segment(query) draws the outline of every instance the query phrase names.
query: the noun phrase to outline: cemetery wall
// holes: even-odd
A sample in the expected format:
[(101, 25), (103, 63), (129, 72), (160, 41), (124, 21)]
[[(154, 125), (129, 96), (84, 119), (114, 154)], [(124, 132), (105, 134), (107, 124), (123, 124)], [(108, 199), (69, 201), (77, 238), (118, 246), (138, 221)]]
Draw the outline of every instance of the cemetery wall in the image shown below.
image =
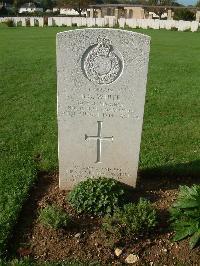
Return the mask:
[[(200, 23), (197, 21), (188, 21), (178, 20), (180, 21), (172, 20), (146, 19), (129, 19), (121, 18), (117, 20), (115, 17), (107, 16), (103, 18), (96, 18), (74, 17), (48, 17), (48, 26), (69, 26), (86, 27), (84, 26), (91, 27), (111, 27), (109, 28), (116, 27), (123, 28), (128, 27), (132, 28), (153, 29), (164, 29), (169, 30), (186, 31), (190, 31), (194, 32), (198, 31)], [(0, 23), (10, 20), (14, 21), (14, 26), (37, 26), (44, 27), (44, 17), (0, 17)]]

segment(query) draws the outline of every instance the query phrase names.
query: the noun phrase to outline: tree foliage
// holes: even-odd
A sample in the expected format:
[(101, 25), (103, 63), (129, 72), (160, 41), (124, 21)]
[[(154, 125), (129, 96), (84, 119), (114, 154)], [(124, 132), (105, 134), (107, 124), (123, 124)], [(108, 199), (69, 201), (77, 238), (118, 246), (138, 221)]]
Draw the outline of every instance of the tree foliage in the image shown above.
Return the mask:
[(182, 20), (191, 21), (195, 20), (195, 16), (194, 12), (193, 12), (188, 9), (177, 9), (179, 10), (175, 10), (174, 17), (175, 20)]
[(95, 1), (93, 0), (58, 0), (58, 5), (61, 6), (65, 6), (73, 9), (79, 13), (79, 16), (81, 16), (82, 12), (91, 4), (95, 4)]

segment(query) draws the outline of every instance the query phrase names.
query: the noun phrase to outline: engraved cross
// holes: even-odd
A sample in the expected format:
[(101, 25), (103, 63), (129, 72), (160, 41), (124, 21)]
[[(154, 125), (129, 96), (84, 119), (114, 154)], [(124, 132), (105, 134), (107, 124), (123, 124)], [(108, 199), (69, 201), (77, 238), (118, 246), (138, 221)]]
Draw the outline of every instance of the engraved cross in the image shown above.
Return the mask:
[(104, 141), (113, 141), (113, 136), (111, 137), (102, 137), (101, 133), (102, 129), (102, 126), (103, 122), (101, 121), (97, 121), (98, 125), (98, 129), (97, 136), (87, 136), (89, 135), (85, 134), (85, 140), (89, 140), (92, 139), (97, 140), (97, 159), (96, 163), (101, 163), (101, 149), (102, 151), (101, 142)]

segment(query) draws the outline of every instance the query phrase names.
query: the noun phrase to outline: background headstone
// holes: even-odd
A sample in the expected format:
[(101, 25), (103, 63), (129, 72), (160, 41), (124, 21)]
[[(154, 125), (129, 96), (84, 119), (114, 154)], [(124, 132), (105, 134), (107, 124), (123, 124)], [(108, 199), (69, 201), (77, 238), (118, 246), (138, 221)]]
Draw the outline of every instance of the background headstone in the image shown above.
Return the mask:
[(119, 22), (119, 26), (120, 28), (124, 28), (125, 26), (126, 19), (125, 18), (121, 18), (117, 21)]
[(43, 27), (44, 25), (44, 18), (43, 17), (39, 17), (38, 19), (39, 23), (39, 27)]
[(52, 26), (53, 25), (52, 20), (53, 20), (52, 17), (48, 17), (48, 26)]
[(191, 24), (191, 31), (193, 32), (197, 31), (199, 26), (199, 22), (196, 21), (192, 21)]
[(30, 17), (30, 26), (35, 26), (35, 18), (34, 17)]
[(134, 187), (136, 183), (142, 126), (147, 78), (149, 52), (150, 46), (150, 37), (141, 34), (128, 31), (109, 29), (86, 29), (63, 32), (57, 34), (57, 64), (58, 86), (58, 117), (59, 151), (59, 171), (60, 189), (72, 189), (74, 185), (88, 177), (95, 177), (102, 176), (111, 177)]

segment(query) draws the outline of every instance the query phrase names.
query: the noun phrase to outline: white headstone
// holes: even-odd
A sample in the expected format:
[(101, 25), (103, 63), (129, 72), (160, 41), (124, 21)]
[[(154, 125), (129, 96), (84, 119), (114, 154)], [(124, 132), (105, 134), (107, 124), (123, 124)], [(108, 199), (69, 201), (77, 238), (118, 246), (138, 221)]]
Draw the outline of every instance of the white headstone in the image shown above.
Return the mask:
[(173, 23), (172, 25), (172, 20), (167, 20), (165, 23), (165, 29), (170, 30), (171, 30)]
[(95, 18), (87, 18), (86, 22), (87, 20), (87, 25), (88, 27), (92, 27), (95, 26), (96, 22), (95, 24)]
[(43, 27), (44, 25), (44, 18), (43, 17), (39, 17), (38, 19), (39, 21), (39, 27)]
[(72, 26), (72, 17), (65, 17), (66, 25), (70, 27)]
[(79, 27), (82, 26), (82, 18), (80, 17), (73, 17), (72, 20), (72, 24), (73, 24)]
[(82, 22), (81, 21), (82, 26), (87, 26), (87, 22), (85, 17), (83, 17), (81, 18)]
[(194, 32), (198, 30), (199, 26), (199, 22), (195, 21), (192, 21), (191, 24), (191, 31)]
[(154, 19), (153, 29), (159, 29), (160, 27), (160, 22), (157, 18), (155, 21)]
[(125, 18), (121, 18), (118, 20), (119, 26), (120, 28), (124, 28), (125, 26), (125, 20), (126, 22)]
[(22, 26), (26, 26), (26, 19), (27, 18), (23, 17), (21, 19), (22, 23)]
[(138, 24), (136, 19), (126, 19), (126, 25), (130, 27), (131, 28), (135, 28), (139, 25)]
[(148, 19), (147, 22), (149, 24), (147, 24), (150, 29), (151, 27), (151, 30), (154, 26), (154, 19)]
[(183, 20), (179, 20), (178, 23), (178, 31), (184, 31), (184, 21)]
[(143, 29), (147, 29), (148, 28), (148, 24), (147, 19), (141, 19), (140, 22), (140, 27)]
[(108, 22), (109, 27), (111, 27), (111, 28), (115, 26), (116, 22), (116, 18), (114, 17), (109, 17)]
[(146, 87), (150, 44), (150, 37), (142, 34), (128, 31), (112, 29), (85, 29), (63, 32), (57, 34), (57, 44), (58, 112), (59, 156), (59, 176), (61, 189), (72, 189), (75, 184), (89, 177), (95, 177), (102, 176), (114, 178), (131, 186), (135, 186), (137, 175), (143, 117)]
[(103, 27), (104, 25), (104, 18), (96, 18), (96, 25), (99, 27)]
[(30, 17), (30, 26), (35, 26), (35, 18), (34, 17)]
[(166, 28), (166, 24), (167, 20), (161, 20), (159, 21), (160, 29), (165, 29)]
[(48, 26), (53, 26), (53, 24), (52, 17), (48, 17)]

